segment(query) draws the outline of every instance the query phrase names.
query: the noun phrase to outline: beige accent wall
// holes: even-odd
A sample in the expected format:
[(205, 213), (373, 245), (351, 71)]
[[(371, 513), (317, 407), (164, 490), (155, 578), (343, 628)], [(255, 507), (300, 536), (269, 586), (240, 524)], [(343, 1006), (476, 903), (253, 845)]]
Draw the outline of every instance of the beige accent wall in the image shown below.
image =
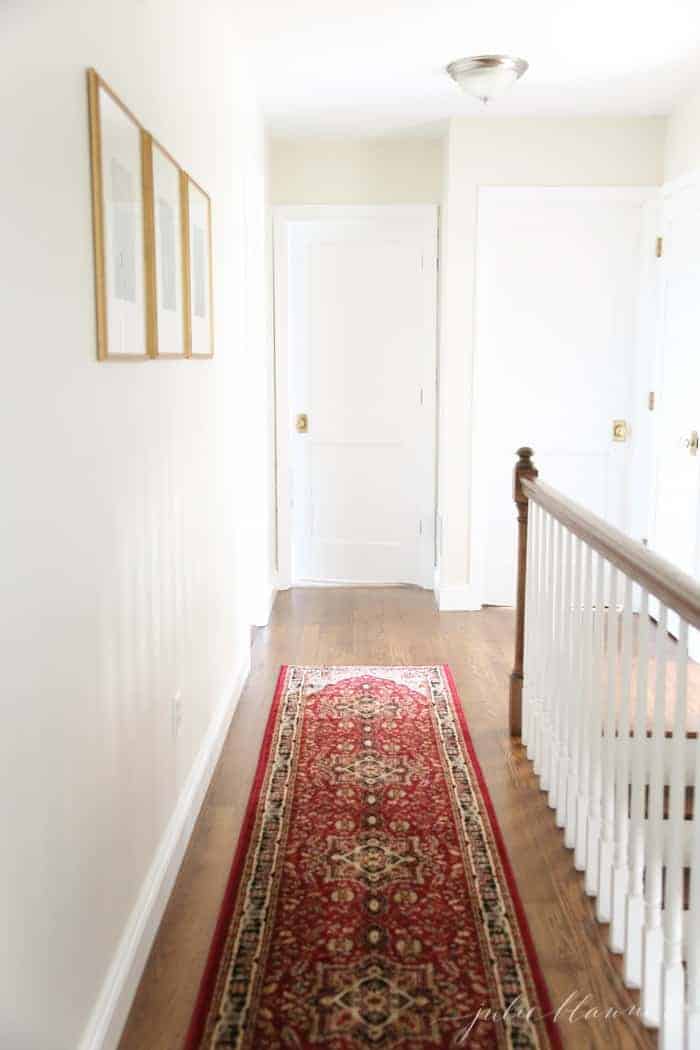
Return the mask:
[(438, 138), (411, 138), (353, 139), (272, 139), (270, 149), (270, 199), (274, 205), (436, 203), (441, 200), (442, 178), (442, 144)]

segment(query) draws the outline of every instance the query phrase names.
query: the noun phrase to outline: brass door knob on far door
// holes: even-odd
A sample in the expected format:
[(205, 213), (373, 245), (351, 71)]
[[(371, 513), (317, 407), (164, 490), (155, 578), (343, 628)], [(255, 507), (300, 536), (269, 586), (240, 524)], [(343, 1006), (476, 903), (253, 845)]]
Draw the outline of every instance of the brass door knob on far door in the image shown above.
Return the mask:
[(628, 436), (628, 425), (626, 420), (613, 420), (612, 425), (612, 441), (625, 442)]
[(689, 451), (690, 455), (697, 455), (700, 442), (700, 437), (697, 430), (692, 430), (688, 438), (685, 439), (683, 444)]
[(296, 415), (295, 428), (298, 433), (306, 433), (308, 430), (308, 416), (304, 413)]

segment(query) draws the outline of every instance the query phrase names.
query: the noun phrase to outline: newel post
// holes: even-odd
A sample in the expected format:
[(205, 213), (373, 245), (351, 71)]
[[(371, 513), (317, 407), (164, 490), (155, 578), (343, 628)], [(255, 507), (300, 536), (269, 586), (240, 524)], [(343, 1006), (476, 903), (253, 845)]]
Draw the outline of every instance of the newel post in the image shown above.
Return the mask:
[(523, 447), (517, 450), (518, 460), (514, 469), (513, 494), (517, 509), (518, 527), (518, 560), (517, 583), (516, 624), (514, 665), (510, 680), (509, 724), (511, 736), (520, 736), (522, 719), (522, 701), (526, 581), (528, 513), (529, 502), (522, 489), (521, 481), (526, 478), (532, 481), (539, 474), (532, 462), (532, 448)]

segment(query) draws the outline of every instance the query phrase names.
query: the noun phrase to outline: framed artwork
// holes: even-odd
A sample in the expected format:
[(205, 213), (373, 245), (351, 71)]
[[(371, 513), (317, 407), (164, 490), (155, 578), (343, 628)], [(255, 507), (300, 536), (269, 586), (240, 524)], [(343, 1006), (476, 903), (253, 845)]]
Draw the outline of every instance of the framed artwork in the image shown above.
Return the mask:
[(151, 340), (147, 283), (149, 231), (145, 203), (144, 133), (138, 121), (94, 70), (88, 70), (88, 80), (96, 299), (97, 353), (99, 360), (132, 359), (148, 359)]
[(181, 171), (174, 159), (150, 134), (144, 133), (144, 169), (146, 173), (145, 195), (147, 240), (146, 246), (149, 319), (149, 356), (164, 358), (183, 358), (187, 356), (186, 338), (187, 304), (186, 273), (184, 262), (184, 238)]
[(211, 204), (208, 195), (187, 173), (182, 172), (183, 225), (185, 232), (184, 257), (187, 276), (186, 330), (185, 337), (189, 358), (212, 358), (214, 351), (213, 337), (211, 221)]

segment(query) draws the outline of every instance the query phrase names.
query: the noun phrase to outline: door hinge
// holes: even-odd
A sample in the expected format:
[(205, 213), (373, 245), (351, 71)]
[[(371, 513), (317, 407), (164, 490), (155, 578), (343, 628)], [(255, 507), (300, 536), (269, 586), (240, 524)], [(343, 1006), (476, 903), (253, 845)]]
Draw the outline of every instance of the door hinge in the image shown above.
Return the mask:
[(661, 258), (663, 255), (663, 250), (664, 240), (662, 236), (657, 236), (656, 241), (656, 248), (655, 250), (656, 258)]
[(650, 391), (648, 395), (648, 407), (649, 411), (653, 411), (655, 407), (655, 391)]
[(424, 403), (424, 390), (422, 386), (420, 389), (420, 395), (419, 402), (422, 407)]
[(423, 532), (423, 526), (422, 519), (419, 519), (419, 535), (422, 536)]

